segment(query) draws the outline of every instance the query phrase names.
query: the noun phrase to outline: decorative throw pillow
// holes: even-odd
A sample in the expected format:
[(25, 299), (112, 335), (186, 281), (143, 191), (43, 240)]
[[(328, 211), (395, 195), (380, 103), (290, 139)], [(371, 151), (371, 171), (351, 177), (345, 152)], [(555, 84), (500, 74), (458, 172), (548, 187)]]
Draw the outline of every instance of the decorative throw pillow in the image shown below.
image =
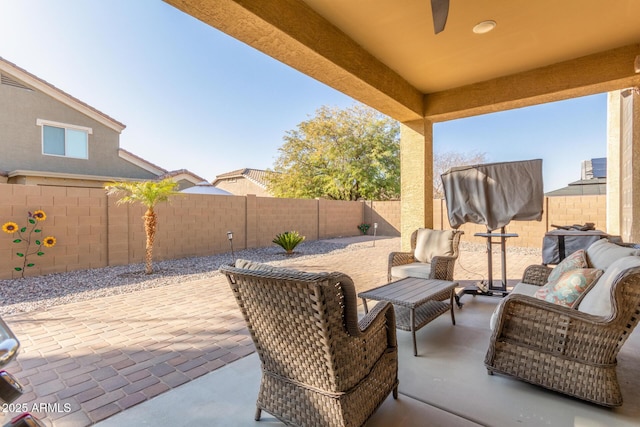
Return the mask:
[(584, 292), (588, 290), (600, 277), (604, 272), (598, 269), (584, 268), (580, 268), (564, 272), (557, 281), (549, 283), (537, 291), (534, 295), (537, 298), (553, 303), (569, 307), (573, 307), (580, 299)]
[(555, 282), (559, 279), (561, 275), (567, 271), (588, 267), (585, 250), (581, 249), (574, 252), (562, 260), (551, 272), (547, 280), (547, 283)]

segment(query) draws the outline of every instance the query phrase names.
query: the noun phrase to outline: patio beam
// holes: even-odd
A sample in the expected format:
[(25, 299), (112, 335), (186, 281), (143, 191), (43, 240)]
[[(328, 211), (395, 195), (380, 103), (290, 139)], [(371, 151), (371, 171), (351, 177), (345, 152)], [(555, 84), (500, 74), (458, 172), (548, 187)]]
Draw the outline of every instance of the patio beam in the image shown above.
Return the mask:
[(634, 64), (635, 59), (640, 52), (640, 43), (627, 46), (527, 71), (461, 87), (425, 95), (425, 117), (435, 122), (444, 121), (573, 98), (640, 85), (640, 74), (635, 73)]
[(423, 94), (390, 68), (381, 62), (344, 33), (300, 0), (165, 0), (166, 2), (204, 22), (317, 80), (380, 111), (401, 122), (421, 119), (423, 110)]

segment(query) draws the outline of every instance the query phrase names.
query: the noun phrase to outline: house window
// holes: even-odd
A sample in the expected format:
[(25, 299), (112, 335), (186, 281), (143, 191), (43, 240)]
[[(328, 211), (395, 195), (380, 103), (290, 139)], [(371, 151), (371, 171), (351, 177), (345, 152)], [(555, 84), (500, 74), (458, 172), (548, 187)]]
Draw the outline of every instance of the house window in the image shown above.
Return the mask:
[(42, 127), (42, 154), (49, 155), (84, 159), (88, 159), (88, 135), (92, 133), (92, 129), (90, 128), (42, 120), (38, 119), (36, 124)]

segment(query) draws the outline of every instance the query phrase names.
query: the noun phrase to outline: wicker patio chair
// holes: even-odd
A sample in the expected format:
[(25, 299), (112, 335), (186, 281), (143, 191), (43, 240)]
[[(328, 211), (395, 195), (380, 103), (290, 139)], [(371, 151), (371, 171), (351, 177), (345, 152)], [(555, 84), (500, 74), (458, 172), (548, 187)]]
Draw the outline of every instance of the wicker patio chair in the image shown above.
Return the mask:
[[(464, 231), (452, 230), (451, 250), (450, 248), (451, 255), (436, 255), (432, 257), (423, 278), (452, 281), (453, 277), (455, 262), (459, 254), (458, 248), (460, 239)], [(402, 266), (413, 264), (419, 265), (419, 261), (415, 256), (419, 229), (411, 233), (410, 243), (411, 241), (411, 252), (393, 252), (389, 254), (388, 263), (388, 282), (394, 279), (392, 272), (393, 267)], [(412, 277), (422, 277), (425, 270), (421, 269), (420, 276), (409, 276)], [(431, 230), (437, 233), (442, 233), (445, 231)]]
[(353, 281), (343, 273), (306, 273), (238, 260), (235, 267), (224, 267), (220, 270), (225, 274), (246, 322), (261, 361), (262, 379), (257, 401), (256, 420), (260, 419), (262, 409), (288, 425), (301, 426), (362, 426), (391, 392), (397, 399), (397, 348), (393, 305), (381, 302), (361, 320), (357, 320), (356, 297)]
[[(616, 372), (616, 357), (622, 346), (635, 327), (640, 317), (640, 267), (636, 266), (616, 274), (610, 291), (613, 313), (607, 316), (598, 316), (521, 294), (510, 294), (504, 301), (497, 315), (497, 320), (484, 362), (489, 374), (498, 373), (509, 375), (530, 383), (604, 406), (612, 407), (622, 405), (622, 398)], [(521, 282), (540, 286), (544, 285), (552, 269), (541, 265), (528, 267)]]

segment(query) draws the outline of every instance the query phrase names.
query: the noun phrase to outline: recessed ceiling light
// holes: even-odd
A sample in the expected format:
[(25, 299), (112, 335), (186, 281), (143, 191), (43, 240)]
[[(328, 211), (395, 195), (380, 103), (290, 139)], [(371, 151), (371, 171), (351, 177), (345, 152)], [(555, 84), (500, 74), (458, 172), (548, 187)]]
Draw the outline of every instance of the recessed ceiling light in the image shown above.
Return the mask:
[(495, 28), (497, 24), (495, 21), (491, 20), (487, 20), (481, 22), (477, 24), (473, 27), (473, 32), (477, 34), (484, 34), (489, 32)]

